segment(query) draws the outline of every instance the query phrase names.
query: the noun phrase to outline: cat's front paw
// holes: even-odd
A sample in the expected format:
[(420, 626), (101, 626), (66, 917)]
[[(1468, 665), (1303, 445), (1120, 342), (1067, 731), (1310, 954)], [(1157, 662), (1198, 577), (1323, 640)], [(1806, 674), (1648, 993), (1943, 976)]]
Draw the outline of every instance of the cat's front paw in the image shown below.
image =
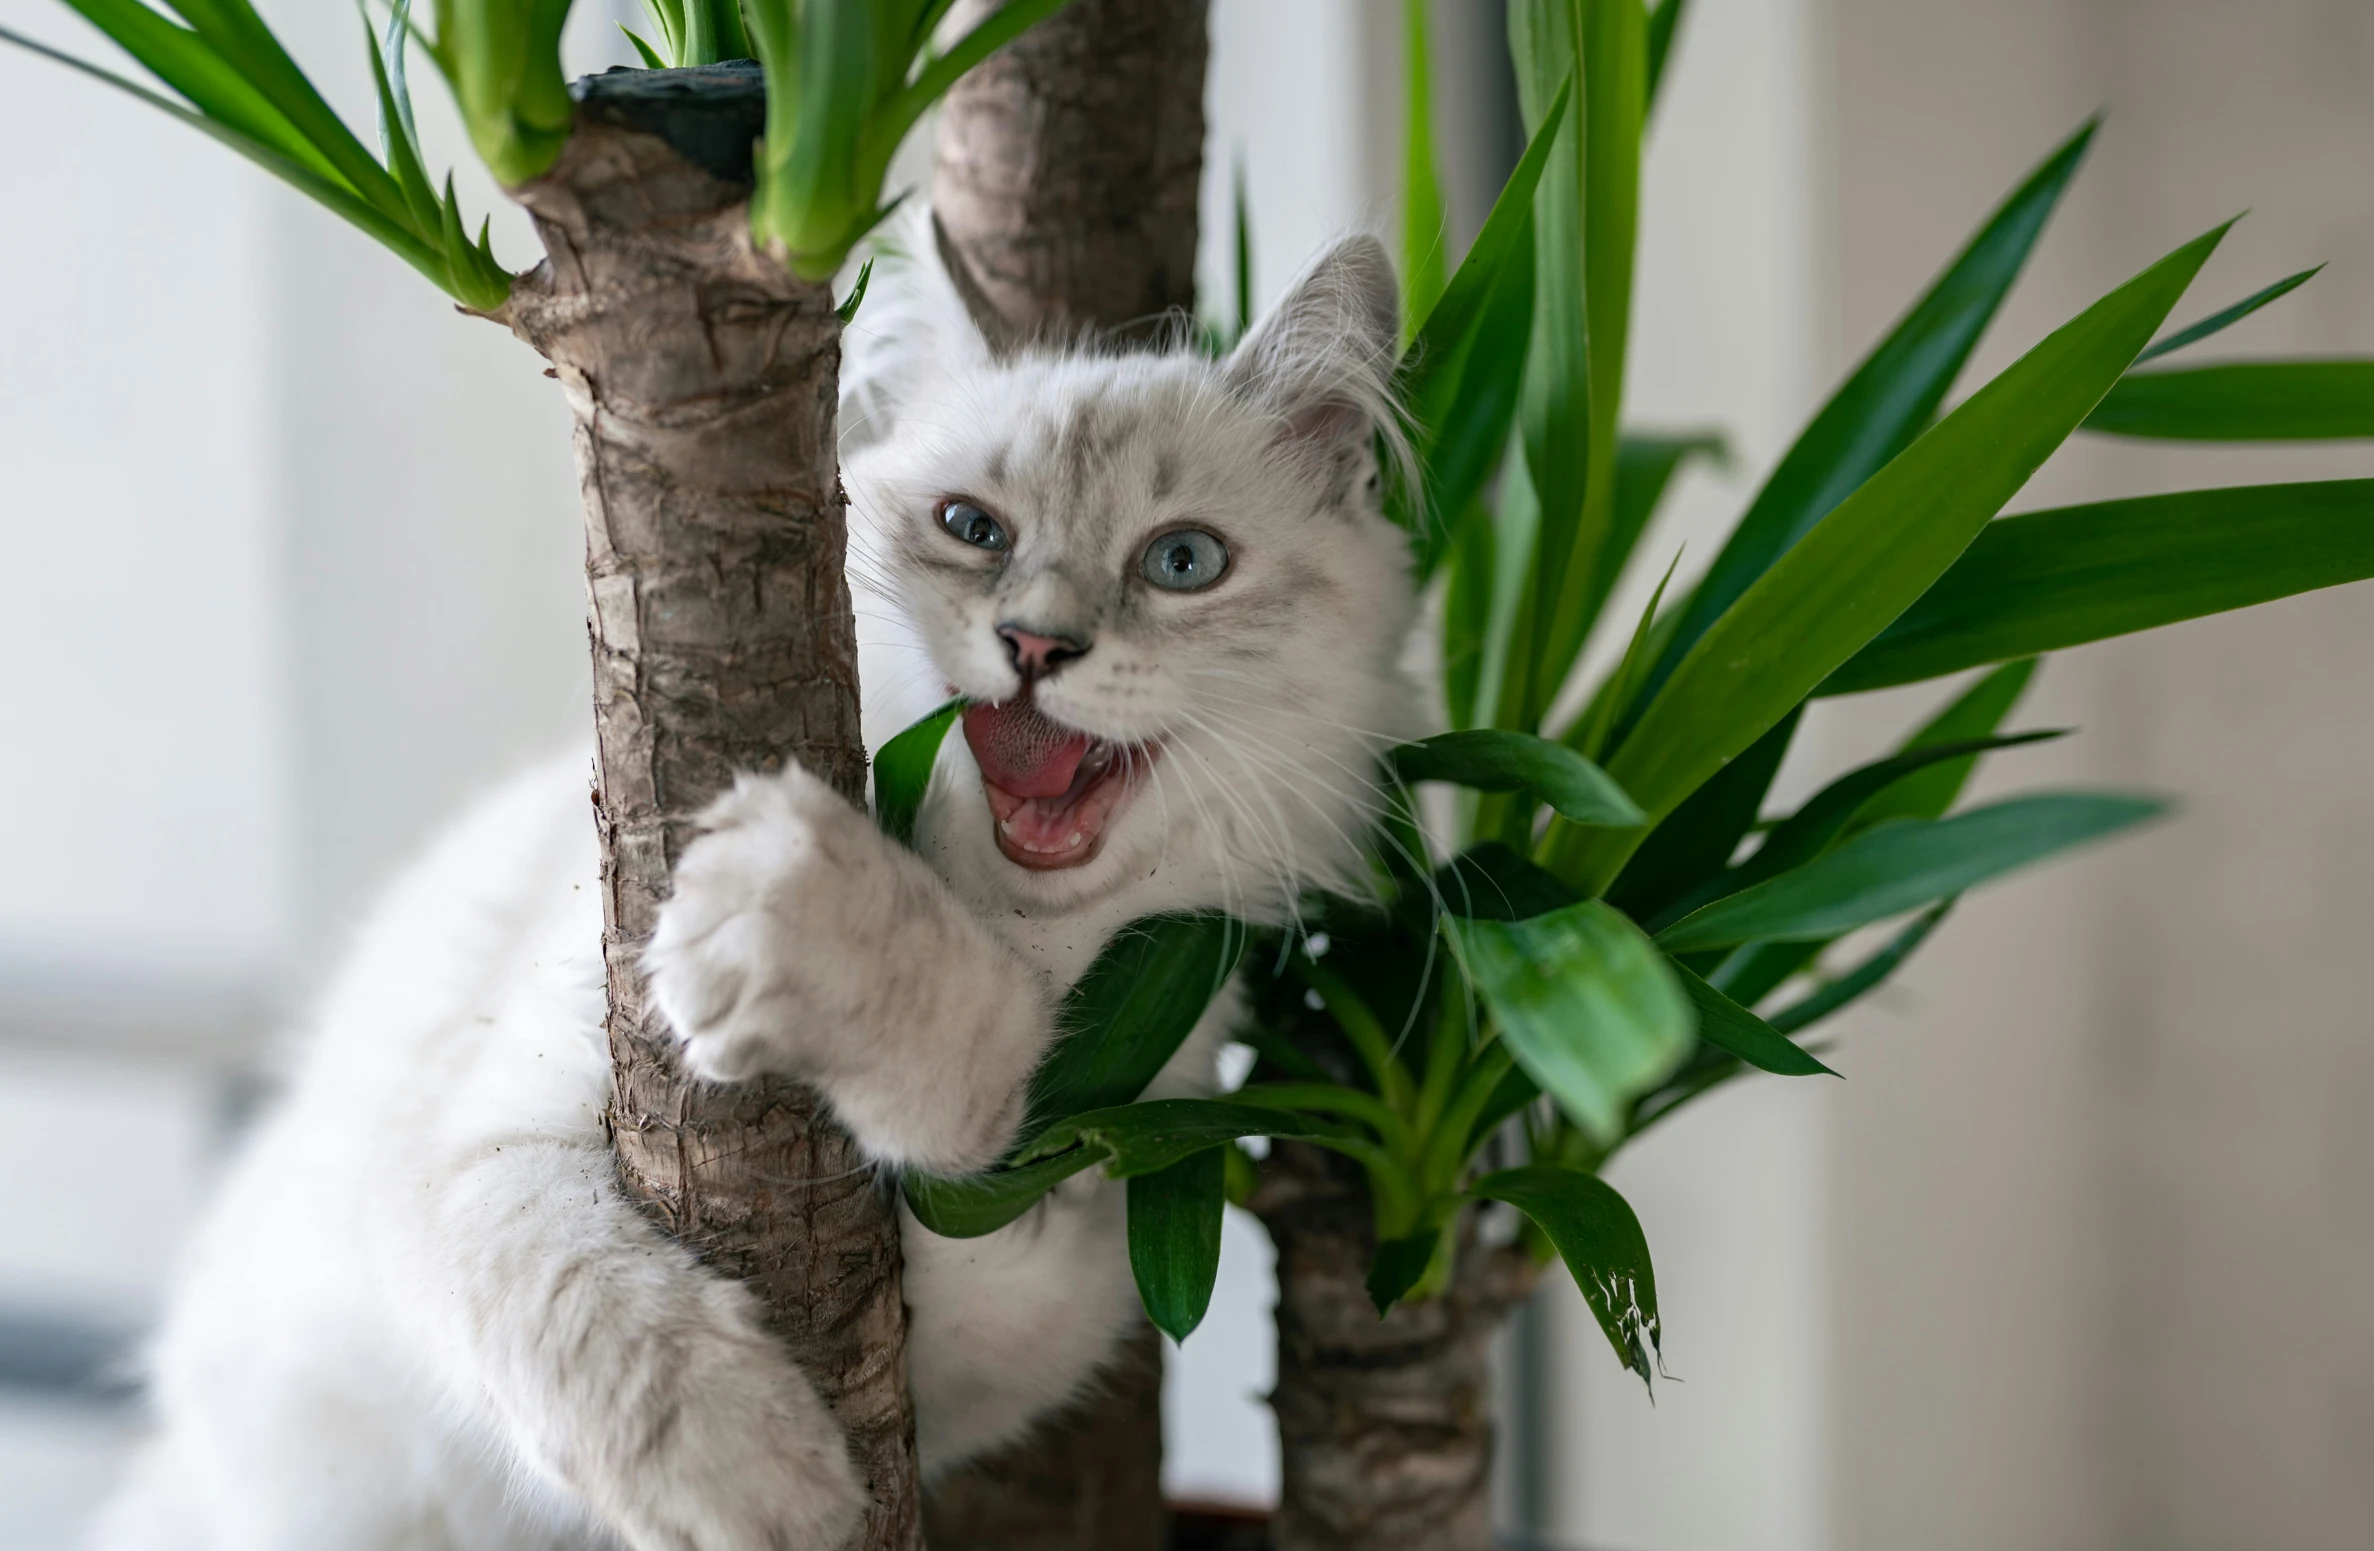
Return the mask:
[(836, 1047), (851, 1038), (863, 1011), (866, 986), (897, 966), (875, 966), (891, 945), (870, 927), (898, 886), (894, 860), (869, 819), (818, 778), (793, 764), (776, 776), (744, 776), (702, 815), (703, 834), (682, 855), (644, 961), (655, 1002), (682, 1041), (688, 1067), (705, 1079), (738, 1080), (769, 1072), (812, 1077), (830, 1069)]

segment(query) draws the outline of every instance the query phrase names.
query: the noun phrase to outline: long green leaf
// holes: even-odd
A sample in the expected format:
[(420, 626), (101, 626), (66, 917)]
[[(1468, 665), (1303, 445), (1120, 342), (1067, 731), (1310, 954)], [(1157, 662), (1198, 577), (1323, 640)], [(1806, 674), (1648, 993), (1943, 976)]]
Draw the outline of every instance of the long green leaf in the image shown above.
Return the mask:
[(1692, 596), (1667, 653), (1649, 677), (1640, 704), (1655, 695), (1706, 631), (1775, 563), (1837, 506), (1923, 434), (2018, 274), (2086, 154), (2097, 125), (2090, 121), (2042, 163), (1998, 209), (1938, 280), (1829, 400), (1777, 466)]
[[(1641, 138), (1646, 108), (1647, 17), (1640, 0), (1580, 0), (1583, 85), (1582, 277), (1584, 292), (1588, 427), (1579, 506), (1544, 499), (1537, 634), (1529, 700), (1518, 726), (1533, 727), (1558, 694), (1637, 535), (1621, 534), (1614, 521), (1613, 499), (1637, 230)], [(1545, 268), (1543, 285), (1557, 283)]]
[(1659, 0), (1648, 16), (1647, 99), (1649, 108), (1653, 110), (1664, 79), (1678, 29), (1687, 12), (1689, 0)]
[(1127, 1181), (1127, 1237), (1129, 1257), (1141, 1300), (1152, 1323), (1175, 1340), (1182, 1341), (1201, 1323), (1208, 1307), (1219, 1269), (1225, 1198), (1226, 1155), (1223, 1147), (1213, 1147), (1192, 1155), (1166, 1169)]
[(1065, 1033), (1032, 1080), (1026, 1132), (1072, 1115), (1129, 1103), (1138, 1097), (1177, 1050), (1236, 967), (1248, 937), (1241, 923), (1217, 913), (1159, 915), (1135, 922), (1114, 937), (1066, 996), (1060, 1020)]
[(1487, 1175), (1468, 1189), (1471, 1197), (1504, 1202), (1525, 1213), (1543, 1230), (1568, 1268), (1620, 1361), (1646, 1383), (1653, 1383), (1655, 1355), (1662, 1345), (1654, 1274), (1644, 1233), (1630, 1205), (1605, 1181), (1578, 1170), (1538, 1164)]
[[(2226, 231), (2221, 227), (2185, 245), (2066, 324), (1962, 404), (1842, 503), (1774, 563), (1700, 639), (1609, 762), (1609, 772), (1651, 814), (1664, 813), (1795, 706), (1925, 592), (2084, 417), (2159, 325)], [(1551, 868), (1594, 889), (1615, 873), (1629, 847), (1621, 832), (1576, 830), (1577, 841)]]
[(1799, 1001), (1774, 1012), (1769, 1024), (1784, 1035), (1809, 1026), (1837, 1012), (1882, 984), (1927, 938), (1951, 910), (1956, 900), (1949, 897), (1918, 917), (1881, 948), (1851, 970), (1825, 982)]
[(1626, 1105), (1669, 1073), (1687, 1052), (1694, 1024), (1689, 1005), (1661, 957), (1631, 922), (1602, 902), (1588, 900), (1545, 915), (1505, 922), (1445, 916), (1444, 923), (1470, 976), (1492, 1010), (1513, 1057), (1577, 1124), (1605, 1146), (1619, 1138)]
[(1405, 346), (1441, 295), (1446, 281), (1447, 219), (1435, 162), (1427, 0), (1404, 0), (1404, 144), (1402, 194), (1402, 278), (1404, 290)]
[(2374, 359), (2246, 362), (2129, 374), (2084, 422), (2087, 431), (2133, 438), (2215, 441), (2294, 441), (2374, 438)]
[(1929, 592), (1820, 686), (1823, 694), (1848, 693), (1925, 679), (1976, 665), (2060, 649), (2374, 576), (2374, 479), (2203, 490), (2043, 511), (1993, 521)]
[(2160, 815), (2165, 805), (2148, 799), (2097, 792), (2024, 796), (1935, 822), (1899, 821), (1867, 831), (1810, 863), (1698, 910), (1658, 935), (1658, 944), (1670, 953), (1687, 953), (1757, 941), (1815, 941), (1827, 939), (1931, 903), (2080, 844), (2097, 840)]
[(1780, 1075), (1838, 1074), (1810, 1053), (1680, 963), (1668, 963), (1696, 1010), (1699, 1039), (1764, 1071)]
[(1801, 717), (1793, 711), (1704, 783), (1659, 824), (1634, 853), (1606, 897), (1638, 921), (1655, 918), (1727, 869), (1733, 854), (1756, 821)]
[[(2034, 675), (2038, 660), (2031, 658), (2008, 663), (1979, 678), (1906, 740), (1899, 752), (1907, 753), (1928, 747), (1995, 735), (2017, 703)], [(1867, 801), (1855, 816), (1854, 827), (1865, 828), (1894, 817), (1936, 819), (1950, 811), (1976, 768), (1976, 754), (1938, 764), (1906, 776)]]
[(2209, 338), (2295, 290), (2317, 275), (2325, 266), (2321, 264), (2286, 277), (2240, 301), (2150, 346), (2138, 356), (2136, 364), (2140, 365)]
[(1066, 1179), (1107, 1160), (1108, 1155), (1099, 1149), (1080, 1147), (1018, 1167), (958, 1178), (911, 1172), (902, 1177), (902, 1191), (911, 1212), (926, 1229), (944, 1238), (973, 1238), (992, 1233), (1018, 1219), (1051, 1190)]
[(1524, 791), (1577, 824), (1628, 826), (1644, 821), (1639, 807), (1593, 763), (1568, 747), (1532, 735), (1500, 729), (1478, 729), (1439, 735), (1394, 749), (1391, 758), (1399, 777), (1410, 782), (1445, 781), (1488, 792)]

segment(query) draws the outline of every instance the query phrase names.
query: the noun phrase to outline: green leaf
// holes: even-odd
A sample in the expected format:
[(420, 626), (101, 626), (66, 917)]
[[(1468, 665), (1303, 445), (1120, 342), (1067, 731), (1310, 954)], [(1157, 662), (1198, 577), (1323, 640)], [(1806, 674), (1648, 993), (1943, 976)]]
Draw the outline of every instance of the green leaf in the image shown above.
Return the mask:
[(1636, 851), (1607, 893), (1608, 899), (1636, 919), (1651, 920), (1728, 868), (1732, 855), (1757, 820), (1761, 806), (1791, 742), (1801, 714), (1793, 711), (1703, 784), (1659, 824)]
[[(1627, 552), (1634, 547), (1658, 508), (1672, 479), (1684, 465), (1699, 458), (1719, 466), (1729, 463), (1731, 455), (1727, 439), (1717, 431), (1670, 434), (1627, 431), (1619, 441), (1614, 495), (1612, 532)], [(1604, 601), (1604, 595), (1594, 602), (1594, 610)], [(1611, 575), (1605, 579), (1611, 588), (1615, 578)]]
[(1479, 729), (1441, 734), (1393, 749), (1391, 759), (1399, 776), (1409, 782), (1445, 781), (1488, 792), (1524, 791), (1578, 824), (1623, 826), (1641, 824), (1646, 816), (1598, 767), (1571, 748), (1530, 734), (1498, 729)]
[[(1609, 772), (1651, 814), (1664, 813), (1783, 716), (1926, 591), (2086, 415), (2165, 316), (2224, 234), (2223, 226), (2182, 247), (2065, 325), (1958, 407), (1837, 507), (1773, 564), (1698, 641), (1608, 764)], [(1598, 830), (1582, 837), (1577, 865), (1552, 867), (1591, 889), (1619, 866), (1630, 844), (1622, 834)]]
[(1435, 875), (1434, 892), (1444, 912), (1473, 920), (1514, 921), (1550, 913), (1577, 903), (1580, 897), (1565, 883), (1499, 841), (1484, 841), (1455, 858)]
[(903, 844), (912, 845), (915, 824), (945, 737), (966, 703), (955, 698), (900, 732), (883, 745), (874, 762), (875, 812), (879, 828)]
[(1402, 276), (1404, 288), (1405, 345), (1444, 291), (1446, 271), (1444, 246), (1448, 239), (1446, 213), (1436, 168), (1431, 100), (1427, 0), (1404, 0), (1405, 112), (1402, 203)]
[(1233, 275), (1235, 290), (1235, 332), (1232, 345), (1250, 332), (1254, 318), (1253, 254), (1249, 187), (1241, 146), (1233, 166)]
[(1785, 1034), (1804, 1028), (1838, 1011), (1883, 983), (1925, 940), (1951, 910), (1956, 900), (1948, 897), (1915, 919), (1887, 944), (1849, 972), (1829, 980), (1797, 1002), (1772, 1014), (1771, 1027)]
[(1365, 1285), (1380, 1319), (1423, 1280), (1436, 1258), (1443, 1250), (1445, 1235), (1441, 1228), (1428, 1229), (1378, 1244)]
[(1225, 1144), (1200, 1151), (1163, 1170), (1129, 1179), (1126, 1186), (1128, 1253), (1141, 1300), (1153, 1324), (1177, 1341), (1183, 1341), (1203, 1321), (1219, 1270), (1228, 1149)]
[(656, 70), (670, 68), (652, 46), (638, 34), (621, 23), (620, 30), (643, 60), (645, 68)]
[(1016, 1220), (1058, 1183), (1102, 1164), (1110, 1178), (1127, 1179), (1160, 1172), (1196, 1154), (1245, 1136), (1268, 1135), (1335, 1145), (1346, 1135), (1340, 1127), (1306, 1115), (1220, 1100), (1177, 1099), (1125, 1105), (1073, 1116), (1019, 1150), (1013, 1163), (973, 1176), (949, 1177), (910, 1173), (903, 1178), (904, 1195), (918, 1222), (934, 1233), (953, 1238), (980, 1237)]
[(2287, 277), (2220, 311), (2150, 346), (2137, 357), (2138, 365), (2184, 348), (2214, 335), (2301, 286), (2322, 271), (2321, 264)]
[(1827, 851), (1852, 825), (1868, 828), (1860, 819), (1868, 804), (1901, 781), (1941, 763), (2065, 736), (2062, 730), (2048, 730), (2015, 735), (1981, 738), (1946, 744), (1926, 744), (1863, 766), (1837, 778), (1769, 832), (1757, 850), (1738, 865), (1643, 923), (1652, 933), (1710, 903), (1797, 868)]
[(1923, 434), (2021, 269), (2050, 216), (2081, 164), (2097, 126), (2090, 121), (2056, 151), (2009, 197), (1939, 279), (1823, 407), (1777, 466), (1695, 591), (1666, 654), (1649, 677), (1641, 699), (1653, 698), (1701, 638), (1772, 566), (1833, 510)]
[(1339, 1124), (1289, 1110), (1221, 1099), (1165, 1099), (1118, 1106), (1075, 1116), (1050, 1129), (1025, 1149), (1018, 1160), (1025, 1164), (1083, 1147), (1104, 1155), (1109, 1176), (1122, 1180), (1158, 1172), (1211, 1147), (1252, 1135), (1327, 1142), (1348, 1134)]
[(1696, 1010), (1698, 1038), (1764, 1071), (1782, 1075), (1838, 1074), (1770, 1025), (1681, 964), (1669, 961), (1669, 966)]
[(1995, 520), (1924, 596), (1820, 686), (1823, 694), (1849, 693), (1929, 678), (1975, 665), (2082, 644), (2374, 576), (2374, 480), (2348, 480), (2192, 491), (2044, 511)]
[(1489, 1174), (1469, 1188), (1470, 1197), (1504, 1202), (1520, 1210), (1543, 1230), (1568, 1268), (1621, 1362), (1648, 1384), (1653, 1378), (1654, 1355), (1662, 1345), (1655, 1282), (1648, 1247), (1636, 1215), (1620, 1195), (1598, 1177), (1575, 1169), (1536, 1165)]
[(1660, 0), (1649, 13), (1647, 40), (1647, 99), (1649, 108), (1653, 110), (1664, 76), (1678, 28), (1687, 10), (1688, 0)]
[(1658, 935), (1658, 945), (1675, 954), (1755, 942), (1824, 940), (1927, 904), (2074, 846), (2097, 840), (2159, 815), (2164, 805), (2154, 800), (2110, 794), (2068, 793), (2017, 798), (1939, 821), (1899, 821), (1868, 830), (1812, 862), (1701, 909)]
[[(2008, 663), (1980, 678), (1907, 740), (1900, 753), (1992, 735), (2009, 715), (2035, 673), (2037, 658)], [(1906, 776), (1866, 802), (1854, 818), (1855, 828), (1866, 828), (1894, 817), (1935, 819), (1950, 811), (1976, 767), (1976, 755), (1950, 760)]]
[(1470, 977), (1488, 1004), (1513, 1057), (1573, 1120), (1604, 1146), (1619, 1139), (1626, 1105), (1669, 1073), (1689, 1049), (1693, 1026), (1689, 1004), (1660, 956), (1632, 923), (1603, 902), (1587, 900), (1545, 915), (1505, 922), (1446, 916), (1444, 922)]
[(2128, 374), (2088, 417), (2083, 428), (2092, 432), (2136, 438), (2219, 441), (2302, 441), (2374, 437), (2374, 360), (2246, 361), (2188, 369)]
[(844, 327), (853, 322), (866, 296), (874, 261), (869, 256), (863, 263), (847, 298), (835, 308), (835, 316)]
[(1248, 940), (1244, 926), (1232, 918), (1214, 913), (1160, 915), (1140, 920), (1118, 933), (1066, 995), (1060, 1021), (1064, 1034), (1032, 1080), (1025, 1133), (1070, 1115), (1126, 1104), (1138, 1097), (1173, 1055), (1233, 972)]
[(912, 1215), (928, 1230), (945, 1238), (973, 1238), (992, 1233), (1016, 1220), (1049, 1191), (1064, 1180), (1106, 1160), (1108, 1155), (1100, 1149), (1081, 1147), (1019, 1167), (995, 1170), (975, 1176), (949, 1177), (910, 1172), (902, 1178), (903, 1192)]
[(1418, 492), (1395, 492), (1395, 517), (1416, 536), (1420, 577), (1430, 574), (1452, 538), (1453, 521), (1480, 490), (1508, 433), (1531, 320), (1534, 288), (1531, 206), (1571, 96), (1571, 81), (1560, 85), (1547, 118), (1507, 180), (1476, 239), (1413, 337), (1399, 369), (1399, 392), (1412, 413), (1424, 483)]

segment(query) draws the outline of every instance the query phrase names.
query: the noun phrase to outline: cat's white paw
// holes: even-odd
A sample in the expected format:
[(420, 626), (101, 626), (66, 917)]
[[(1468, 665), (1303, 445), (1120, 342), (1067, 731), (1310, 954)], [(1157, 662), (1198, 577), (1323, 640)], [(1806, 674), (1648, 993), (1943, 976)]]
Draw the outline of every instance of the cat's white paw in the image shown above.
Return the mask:
[(1044, 984), (958, 902), (931, 871), (820, 780), (795, 767), (773, 777), (745, 777), (704, 815), (705, 833), (684, 851), (645, 961), (655, 1002), (682, 1041), (688, 1066), (704, 1078), (725, 1081), (771, 1073), (811, 1082), (873, 1159), (941, 1171), (969, 1171), (995, 1160), (1019, 1121), (1024, 1086), (1052, 1031), (1049, 1000)]
[(703, 834), (683, 853), (645, 961), (654, 999), (683, 1044), (688, 1066), (704, 1079), (739, 1080), (767, 1072), (810, 1077), (826, 1066), (865, 1002), (867, 986), (890, 945), (852, 928), (879, 916), (878, 901), (898, 887), (895, 861), (869, 819), (823, 782), (795, 764), (774, 776), (744, 776), (702, 815)]

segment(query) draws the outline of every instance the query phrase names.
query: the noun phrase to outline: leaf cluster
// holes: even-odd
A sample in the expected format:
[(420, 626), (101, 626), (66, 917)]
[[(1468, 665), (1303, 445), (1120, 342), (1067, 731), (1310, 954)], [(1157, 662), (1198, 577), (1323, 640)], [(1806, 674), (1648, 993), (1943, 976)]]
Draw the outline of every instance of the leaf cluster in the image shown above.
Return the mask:
[[(1252, 1080), (1222, 1100), (1129, 1104), (1118, 1078), (1068, 1117), (1050, 1092), (1008, 1165), (968, 1181), (910, 1181), (918, 1216), (943, 1232), (982, 1232), (1010, 1220), (1059, 1178), (1095, 1166), (1130, 1182), (1131, 1252), (1147, 1307), (1174, 1336), (1194, 1327), (1216, 1274), (1220, 1204), (1251, 1170), (1237, 1137), (1288, 1138), (1356, 1159), (1369, 1181), (1378, 1247), (1369, 1286), (1381, 1311), (1444, 1286), (1459, 1217), (1486, 1202), (1516, 1210), (1541, 1253), (1563, 1257), (1625, 1366), (1649, 1377), (1660, 1332), (1646, 1236), (1599, 1170), (1630, 1138), (1736, 1075), (1830, 1073), (1799, 1036), (1883, 984), (1973, 887), (2152, 820), (2164, 806), (2149, 796), (2072, 790), (1958, 806), (1979, 760), (2062, 734), (2004, 731), (2044, 652), (2374, 575), (2374, 480), (2252, 486), (1999, 515), (2044, 460), (2074, 434), (2283, 441), (2374, 435), (2374, 363), (2344, 360), (2135, 369), (2207, 338), (2307, 281), (2306, 270), (2153, 343), (2226, 228), (2187, 241), (2045, 337), (2009, 368), (1949, 405), (1960, 376), (2085, 158), (2095, 127), (2085, 124), (2020, 183), (1818, 411), (1758, 490), (1705, 574), (1628, 622), (1603, 618), (1666, 489), (1690, 461), (1725, 456), (1718, 434), (1624, 429), (1621, 414), (1642, 135), (1687, 0), (1511, 0), (1509, 31), (1530, 143), (1462, 261), (1448, 266), (1428, 128), (1423, 5), (1408, 0), (1411, 105), (1404, 269), (1412, 318), (1399, 381), (1419, 453), (1419, 477), (1389, 495), (1422, 577), (1441, 590), (1442, 733), (1392, 752), (1375, 900), (1312, 899), (1297, 930), (1257, 937), (1236, 971), (1251, 991)], [(1078, 993), (1052, 1072), (1102, 1051), (1113, 1072), (1158, 1070), (1240, 952), (1208, 917), (1143, 922), (1082, 985), (1166, 964), (1165, 990), (1193, 1007)], [(1985, 669), (1884, 757), (1840, 774), (1791, 811), (1767, 815), (1773, 781), (1811, 699)], [(1585, 646), (1605, 633), (1614, 666), (1578, 684)], [(1454, 787), (1426, 823), (1414, 787)]]

